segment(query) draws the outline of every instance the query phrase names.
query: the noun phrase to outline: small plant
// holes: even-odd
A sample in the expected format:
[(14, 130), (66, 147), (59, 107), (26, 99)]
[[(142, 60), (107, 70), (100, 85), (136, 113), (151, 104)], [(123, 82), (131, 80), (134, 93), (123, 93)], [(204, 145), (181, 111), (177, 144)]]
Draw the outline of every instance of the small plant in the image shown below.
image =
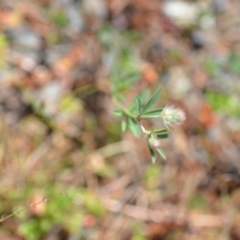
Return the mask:
[[(137, 138), (143, 133), (146, 139), (151, 157), (152, 163), (156, 163), (156, 157), (155, 152), (158, 152), (162, 158), (166, 160), (166, 156), (160, 144), (160, 140), (163, 139), (168, 138), (169, 134), (170, 128), (171, 127), (177, 124), (181, 124), (185, 119), (185, 113), (180, 109), (173, 106), (167, 106), (163, 108), (152, 109), (153, 105), (156, 103), (160, 96), (161, 91), (159, 88), (149, 99), (146, 103), (144, 103), (145, 99), (149, 96), (149, 91), (146, 91), (141, 94), (136, 96), (134, 101), (130, 105), (127, 109), (123, 108), (119, 110), (115, 110), (114, 114), (122, 118), (121, 125), (122, 132), (125, 132), (128, 127)], [(153, 118), (161, 118), (165, 127), (165, 128), (158, 129), (153, 126), (150, 130), (146, 130), (142, 123), (142, 119), (150, 119)]]

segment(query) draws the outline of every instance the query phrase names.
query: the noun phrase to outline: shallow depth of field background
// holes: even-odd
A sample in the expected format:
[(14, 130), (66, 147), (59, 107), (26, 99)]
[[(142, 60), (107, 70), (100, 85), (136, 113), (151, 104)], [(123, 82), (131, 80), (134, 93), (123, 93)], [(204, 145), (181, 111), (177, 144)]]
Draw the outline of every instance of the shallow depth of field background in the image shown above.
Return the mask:
[[(25, 1), (3, 0), (0, 4), (0, 199), (0, 240), (219, 240), (236, 240), (240, 239), (240, 45), (240, 1), (228, 0), (171, 1), (149, 0), (41, 0)], [(183, 124), (172, 129), (170, 138), (161, 141), (161, 145), (167, 156), (167, 162), (158, 157), (156, 164), (152, 164), (144, 137), (137, 139), (129, 132), (122, 134), (120, 128), (120, 119), (113, 115), (116, 98), (120, 98), (122, 106), (127, 106), (136, 95), (147, 89), (153, 92), (159, 87), (163, 90), (157, 106), (174, 105), (186, 111), (187, 119)], [(159, 119), (155, 119), (151, 124), (161, 124)]]

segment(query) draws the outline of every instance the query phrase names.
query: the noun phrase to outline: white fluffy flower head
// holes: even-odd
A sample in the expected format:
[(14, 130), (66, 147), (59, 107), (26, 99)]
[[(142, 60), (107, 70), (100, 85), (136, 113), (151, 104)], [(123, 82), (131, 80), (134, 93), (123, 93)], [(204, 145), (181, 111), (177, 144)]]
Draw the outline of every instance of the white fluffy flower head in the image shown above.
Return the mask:
[(163, 121), (164, 124), (168, 129), (170, 125), (171, 126), (175, 125), (180, 124), (186, 119), (185, 113), (180, 109), (173, 106), (166, 106), (161, 113), (161, 115), (160, 115)]

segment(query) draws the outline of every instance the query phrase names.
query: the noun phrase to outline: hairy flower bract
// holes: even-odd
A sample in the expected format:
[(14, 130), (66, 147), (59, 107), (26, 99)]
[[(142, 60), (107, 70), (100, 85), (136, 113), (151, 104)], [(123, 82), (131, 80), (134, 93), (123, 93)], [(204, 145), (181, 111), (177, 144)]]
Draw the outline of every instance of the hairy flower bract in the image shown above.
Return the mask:
[(163, 121), (164, 124), (168, 129), (170, 125), (171, 126), (178, 124), (181, 124), (186, 118), (184, 111), (178, 108), (176, 108), (173, 106), (166, 106), (161, 113), (161, 115), (160, 115)]

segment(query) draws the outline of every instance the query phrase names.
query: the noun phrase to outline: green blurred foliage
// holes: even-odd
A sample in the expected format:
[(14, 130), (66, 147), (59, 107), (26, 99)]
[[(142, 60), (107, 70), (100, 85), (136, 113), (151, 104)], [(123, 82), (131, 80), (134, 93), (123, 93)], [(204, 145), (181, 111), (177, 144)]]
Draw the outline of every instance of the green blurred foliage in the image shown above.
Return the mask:
[(60, 112), (72, 113), (72, 114), (77, 112), (78, 111), (82, 108), (81, 103), (73, 94), (70, 94), (65, 96), (60, 100), (59, 104), (59, 108)]
[(239, 104), (239, 100), (237, 96), (233, 94), (223, 93), (224, 92), (211, 91), (207, 91), (206, 95), (205, 95), (208, 102), (212, 107), (212, 108), (220, 113), (225, 114), (229, 116), (235, 117), (239, 117), (240, 115), (240, 113), (238, 109)]
[(159, 179), (161, 175), (162, 169), (163, 168), (159, 165), (151, 165), (146, 168), (143, 175), (143, 185), (144, 185), (146, 189), (151, 190), (151, 189), (155, 189), (156, 187), (159, 183)]
[(240, 71), (240, 55), (233, 51), (229, 54), (229, 55), (227, 64), (229, 69), (232, 73), (238, 74)]
[(220, 64), (215, 60), (210, 58), (208, 59), (206, 59), (203, 64), (204, 68), (212, 75), (214, 76), (218, 76), (221, 70)]
[(6, 66), (6, 56), (7, 50), (9, 46), (9, 44), (8, 40), (5, 35), (6, 34), (0, 33), (0, 69), (3, 68), (7, 67)]
[[(136, 62), (136, 57), (138, 53), (136, 51), (136, 46), (140, 40), (140, 36), (139, 32), (127, 30), (117, 31), (109, 25), (106, 25), (99, 29), (98, 34), (99, 39), (102, 43), (112, 55), (113, 61), (113, 65), (111, 68), (112, 70), (110, 75), (111, 81), (111, 91), (114, 97), (118, 98), (122, 100), (126, 100), (124, 93), (136, 82), (140, 79), (140, 66)], [(111, 40), (114, 39), (114, 41)]]
[(147, 240), (147, 238), (142, 235), (138, 233), (134, 233), (134, 234), (131, 238), (131, 240)]
[[(42, 203), (46, 206), (44, 211), (45, 212), (38, 216), (27, 217), (27, 221), (23, 221), (26, 219), (26, 214), (27, 210), (20, 213), (19, 218), (23, 220), (19, 227), (18, 231), (24, 236), (26, 240), (30, 240), (39, 239), (50, 230), (55, 227), (60, 226), (67, 229), (70, 233), (74, 233), (81, 227), (83, 212), (81, 208), (76, 206), (76, 202), (82, 202), (82, 195), (79, 190), (74, 188), (70, 188), (65, 192), (59, 194), (60, 189), (56, 185), (52, 185), (48, 190), (51, 195), (51, 197)], [(51, 194), (58, 192), (55, 196)], [(36, 189), (32, 190), (36, 192)]]
[(191, 209), (199, 210), (208, 211), (210, 207), (209, 204), (206, 199), (204, 195), (202, 194), (194, 194), (191, 198), (188, 203), (188, 208)]
[(85, 207), (87, 212), (97, 217), (103, 216), (106, 212), (106, 210), (103, 205), (99, 198), (99, 196), (90, 190), (88, 189), (84, 189), (82, 193), (83, 197), (83, 201), (84, 207)]
[(64, 10), (60, 10), (59, 8), (59, 10), (55, 9), (50, 15), (51, 15), (53, 22), (54, 23), (55, 23), (57, 27), (62, 28), (64, 28), (68, 26), (70, 21), (69, 20), (69, 19), (66, 14)]

